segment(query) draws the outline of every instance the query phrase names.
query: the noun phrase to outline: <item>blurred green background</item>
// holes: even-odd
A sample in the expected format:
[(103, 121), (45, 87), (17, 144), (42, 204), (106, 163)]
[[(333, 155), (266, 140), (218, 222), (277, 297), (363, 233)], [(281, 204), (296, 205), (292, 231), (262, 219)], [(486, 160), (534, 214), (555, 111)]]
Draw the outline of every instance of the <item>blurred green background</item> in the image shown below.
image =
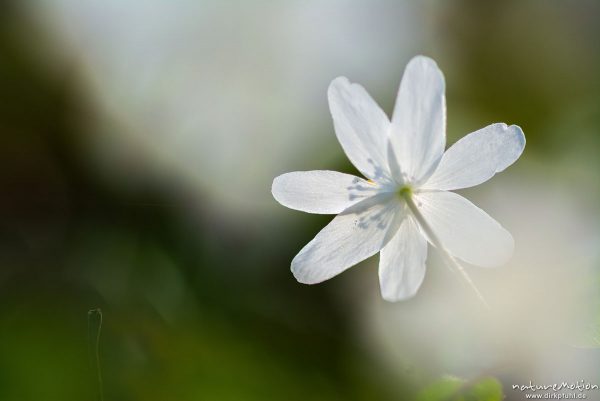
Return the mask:
[[(478, 384), (480, 377), (493, 376), (501, 382), (508, 400), (523, 399), (510, 385), (535, 380), (600, 380), (594, 344), (599, 250), (598, 176), (600, 144), (600, 3), (593, 1), (279, 1), (31, 1), (0, 1), (0, 400), (94, 400), (98, 387), (88, 351), (88, 310), (99, 307), (104, 313), (100, 350), (105, 400), (389, 400), (436, 399), (429, 385), (448, 374)], [(434, 57), (447, 78), (448, 143), (495, 121), (521, 125), (529, 142), (522, 159), (499, 178), (466, 194), (514, 234), (518, 250), (511, 266), (492, 271), (471, 269), (496, 311), (484, 314), (454, 277), (444, 271), (432, 249), (425, 285), (414, 300), (388, 305), (379, 298), (375, 257), (331, 281), (315, 286), (299, 285), (288, 270), (292, 258), (330, 218), (286, 210), (270, 197), (272, 177), (287, 171), (325, 169), (355, 173), (335, 139), (326, 101), (327, 84), (340, 74), (362, 84), (389, 114), (405, 64), (415, 53)]]

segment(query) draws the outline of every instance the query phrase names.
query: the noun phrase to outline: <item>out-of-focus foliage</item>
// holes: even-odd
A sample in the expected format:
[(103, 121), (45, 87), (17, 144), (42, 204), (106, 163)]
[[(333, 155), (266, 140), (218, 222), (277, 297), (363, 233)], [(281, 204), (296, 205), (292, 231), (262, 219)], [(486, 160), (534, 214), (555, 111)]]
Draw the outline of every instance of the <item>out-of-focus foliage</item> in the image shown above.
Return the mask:
[(269, 221), (235, 224), (205, 208), (200, 198), (193, 214), (158, 185), (117, 189), (92, 167), (81, 145), (93, 133), (73, 123), (76, 117), (89, 111), (76, 74), (48, 74), (32, 51), (30, 39), (22, 30), (25, 19), (12, 7), (4, 6), (0, 13), (0, 80), (2, 84), (2, 105), (0, 109), (2, 198), (0, 292), (0, 400), (71, 400), (94, 399), (96, 392), (95, 376), (88, 357), (87, 310), (100, 306), (105, 313), (100, 350), (106, 400), (273, 399), (388, 399), (396, 390), (379, 385), (387, 373), (374, 373), (377, 362), (352, 341), (344, 318), (328, 288), (304, 288), (289, 278), (289, 258), (310, 226), (298, 232), (292, 227), (284, 231)]
[(448, 376), (441, 379), (422, 390), (417, 397), (417, 401), (501, 401), (504, 397), (501, 383), (494, 378), (489, 377), (485, 378), (481, 378), (475, 381), (471, 382), (455, 377)]

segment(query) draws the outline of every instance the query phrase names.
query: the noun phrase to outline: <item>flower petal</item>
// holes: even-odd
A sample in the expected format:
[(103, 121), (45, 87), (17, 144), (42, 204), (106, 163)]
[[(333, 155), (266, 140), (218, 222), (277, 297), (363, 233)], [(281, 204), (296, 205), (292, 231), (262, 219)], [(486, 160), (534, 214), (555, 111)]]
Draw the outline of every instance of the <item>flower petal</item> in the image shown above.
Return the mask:
[(387, 158), (387, 150), (388, 134), (390, 123), (387, 116), (370, 96), (362, 86), (350, 83), (346, 77), (338, 77), (331, 82), (328, 91), (329, 106), (333, 118), (336, 135), (346, 154), (349, 159), (359, 171), (367, 177), (379, 182), (383, 178), (389, 178)]
[(501, 265), (507, 262), (513, 253), (514, 241), (510, 233), (497, 222), (482, 210), (460, 195), (450, 192), (438, 191), (440, 192), (419, 192), (414, 195), (417, 206), (425, 219), (449, 253), (471, 264), (489, 267)]
[(422, 56), (416, 56), (408, 63), (401, 82), (392, 120), (391, 139), (393, 149), (404, 177), (396, 177), (399, 182), (410, 182), (417, 185), (425, 180), (433, 172), (443, 153), (445, 146), (445, 126), (446, 122), (445, 99), (445, 84), (443, 75), (436, 63), (432, 59)]
[(315, 284), (326, 280), (369, 257), (381, 250), (393, 236), (399, 225), (401, 205), (397, 198), (389, 194), (381, 194), (362, 201), (351, 207), (337, 216), (323, 229), (318, 233), (316, 237), (301, 250), (292, 261), (291, 270), (298, 281), (307, 284)]
[(397, 232), (390, 242), (381, 250), (379, 269), (379, 275), (381, 291), (382, 295), (385, 300), (393, 302), (406, 299), (414, 296), (421, 285), (425, 275), (425, 263), (427, 255), (427, 242), (424, 236), (421, 234), (417, 225), (412, 218), (405, 218)]
[(320, 214), (337, 214), (360, 201), (377, 193), (378, 186), (358, 177), (333, 171), (306, 171), (286, 173), (275, 178), (272, 185), (272, 194), (277, 201), (287, 207), (306, 212)]
[(475, 186), (488, 180), (495, 174), (504, 170), (518, 159), (525, 147), (525, 138), (521, 128), (515, 125), (508, 126), (502, 123), (496, 123), (488, 126), (472, 133), (459, 140), (445, 152), (435, 172), (424, 185), (424, 188), (447, 190), (451, 190)]

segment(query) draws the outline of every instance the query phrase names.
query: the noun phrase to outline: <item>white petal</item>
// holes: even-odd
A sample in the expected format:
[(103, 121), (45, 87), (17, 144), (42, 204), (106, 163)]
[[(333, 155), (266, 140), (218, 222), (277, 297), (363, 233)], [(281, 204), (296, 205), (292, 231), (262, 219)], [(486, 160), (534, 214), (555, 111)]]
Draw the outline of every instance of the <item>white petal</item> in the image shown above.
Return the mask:
[(422, 56), (417, 56), (410, 61), (405, 70), (401, 83), (392, 119), (391, 138), (394, 153), (404, 175), (401, 182), (421, 183), (433, 172), (443, 153), (445, 146), (445, 84), (443, 75), (436, 64), (432, 59)]
[(412, 218), (405, 218), (402, 223), (396, 234), (392, 239), (381, 251), (379, 267), (379, 275), (381, 291), (383, 298), (388, 301), (397, 301), (409, 298), (415, 295), (422, 283), (425, 275), (425, 263), (427, 255), (427, 242), (424, 236), (420, 232), (418, 227)]
[(292, 261), (291, 268), (294, 275), (299, 282), (307, 284), (319, 283), (332, 277), (380, 251), (393, 236), (399, 225), (401, 205), (397, 198), (392, 195), (387, 194), (374, 196), (356, 204), (334, 218), (311, 242), (306, 245)]
[(504, 170), (518, 159), (525, 147), (525, 138), (521, 128), (515, 125), (509, 126), (502, 123), (496, 123), (488, 126), (470, 134), (459, 140), (445, 152), (435, 172), (424, 185), (424, 188), (447, 190), (451, 190), (475, 186), (488, 180), (495, 174)]
[(306, 212), (320, 214), (337, 214), (360, 201), (377, 193), (378, 186), (358, 177), (333, 171), (307, 171), (286, 173), (275, 178), (272, 185), (272, 194), (278, 202), (287, 207)]
[(388, 133), (390, 125), (389, 119), (361, 85), (350, 83), (346, 77), (339, 77), (331, 82), (328, 91), (329, 106), (333, 118), (336, 135), (346, 154), (350, 160), (359, 171), (367, 177), (380, 182), (382, 178), (389, 178), (387, 155)]
[(502, 265), (510, 259), (514, 248), (514, 241), (510, 233), (497, 222), (482, 210), (461, 196), (451, 192), (438, 191), (440, 192), (420, 192), (415, 195), (416, 204), (423, 216), (449, 253), (471, 264), (488, 267)]

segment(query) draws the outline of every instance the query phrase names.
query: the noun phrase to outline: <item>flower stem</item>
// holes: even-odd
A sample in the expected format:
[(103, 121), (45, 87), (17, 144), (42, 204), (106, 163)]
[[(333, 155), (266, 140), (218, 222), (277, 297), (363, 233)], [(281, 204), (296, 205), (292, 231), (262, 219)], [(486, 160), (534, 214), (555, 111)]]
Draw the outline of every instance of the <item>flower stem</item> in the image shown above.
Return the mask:
[[(88, 333), (89, 339), (90, 361), (95, 361), (95, 365), (92, 366), (96, 372), (98, 385), (98, 397), (99, 401), (104, 401), (103, 392), (103, 387), (99, 351), (99, 346), (102, 324), (102, 312), (100, 308), (88, 310)], [(93, 335), (95, 330), (95, 336)]]
[(432, 243), (442, 254), (445, 262), (451, 271), (458, 271), (473, 290), (479, 299), (487, 309), (491, 309), (489, 305), (464, 268), (446, 249), (419, 210), (414, 202), (412, 195), (412, 191), (409, 190), (405, 191), (400, 191), (400, 194), (407, 204), (411, 212), (425, 232)]

